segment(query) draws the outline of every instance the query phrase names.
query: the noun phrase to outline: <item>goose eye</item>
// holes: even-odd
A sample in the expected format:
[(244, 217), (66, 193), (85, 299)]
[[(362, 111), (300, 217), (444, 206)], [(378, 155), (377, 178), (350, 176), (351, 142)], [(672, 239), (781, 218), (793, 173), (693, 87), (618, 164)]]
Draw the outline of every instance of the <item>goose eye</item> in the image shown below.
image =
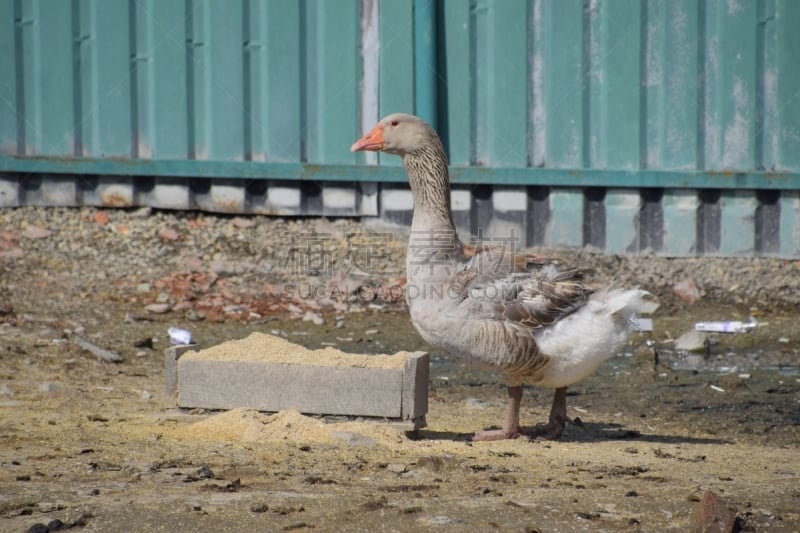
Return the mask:
[(398, 120), (392, 120), (391, 123), (392, 126), (397, 126), (399, 124)]

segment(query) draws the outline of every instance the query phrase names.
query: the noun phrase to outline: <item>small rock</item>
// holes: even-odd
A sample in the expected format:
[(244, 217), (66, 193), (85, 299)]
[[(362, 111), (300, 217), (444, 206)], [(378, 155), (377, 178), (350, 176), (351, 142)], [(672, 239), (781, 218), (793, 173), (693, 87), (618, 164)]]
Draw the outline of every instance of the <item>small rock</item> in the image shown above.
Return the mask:
[(154, 346), (152, 337), (148, 337), (143, 339), (138, 340), (133, 343), (134, 347), (139, 348), (143, 348), (154, 349)]
[(208, 465), (202, 465), (197, 469), (196, 474), (200, 479), (207, 479), (214, 478), (215, 475)]
[(83, 512), (79, 517), (67, 524), (67, 529), (85, 527), (94, 516), (88, 512)]
[(52, 231), (34, 225), (30, 225), (22, 232), (21, 236), (31, 240), (47, 238), (52, 235)]
[(20, 250), (15, 241), (17, 240), (16, 236), (7, 232), (0, 232), (0, 258), (7, 256), (10, 252), (14, 252), (16, 250)]
[(20, 248), (16, 247), (8, 250), (0, 251), (0, 260), (4, 259), (7, 260), (19, 259), (25, 256), (25, 252)]
[(167, 303), (153, 303), (145, 306), (145, 311), (152, 314), (163, 314), (168, 312), (171, 308), (171, 304)]
[(236, 227), (242, 229), (246, 229), (251, 227), (255, 225), (255, 223), (253, 220), (240, 217), (236, 217), (231, 220), (231, 224)]
[(196, 218), (189, 220), (188, 224), (190, 228), (195, 229), (202, 229), (208, 227), (209, 224), (208, 221), (203, 218)]
[(201, 321), (205, 319), (205, 315), (200, 312), (199, 312), (194, 309), (190, 309), (187, 313), (186, 316), (187, 320), (194, 322), (196, 322)]
[(404, 464), (398, 463), (391, 463), (387, 465), (386, 469), (391, 472), (399, 474), (406, 472), (407, 468), (408, 467)]
[(166, 292), (161, 292), (157, 295), (155, 304), (156, 303), (165, 303), (169, 302), (170, 298), (170, 294)]
[(100, 347), (84, 339), (77, 335), (72, 335), (72, 341), (84, 350), (88, 351), (98, 358), (105, 361), (117, 363), (124, 361), (124, 357), (119, 354), (110, 351)]
[(149, 283), (144, 282), (146, 283), (141, 283), (137, 284), (135, 291), (138, 294), (145, 294), (151, 291), (153, 286)]
[(54, 519), (49, 522), (47, 526), (48, 527), (48, 531), (57, 531), (61, 529), (65, 529), (66, 524), (63, 521), (59, 519)]
[(204, 269), (205, 263), (202, 259), (195, 257), (184, 257), (179, 260), (182, 268), (188, 271), (200, 271)]
[(180, 239), (180, 234), (175, 230), (171, 228), (163, 228), (158, 231), (158, 237), (163, 240), (168, 241), (174, 241)]
[(173, 307), (172, 310), (176, 312), (180, 312), (189, 311), (193, 309), (195, 302), (188, 300), (178, 301)]
[(700, 298), (701, 294), (694, 280), (690, 278), (684, 280), (675, 284), (672, 289), (674, 294), (684, 302), (691, 305)]
[(692, 519), (693, 530), (711, 533), (729, 533), (733, 531), (736, 525), (736, 510), (728, 506), (724, 500), (711, 491), (707, 491), (703, 496), (700, 502), (695, 508)]
[(142, 207), (137, 209), (130, 213), (130, 216), (134, 218), (146, 218), (150, 215), (152, 211), (152, 207)]
[(94, 213), (93, 218), (96, 223), (101, 226), (107, 225), (109, 221), (109, 216), (107, 212), (103, 210), (99, 210)]
[(315, 312), (311, 311), (307, 311), (303, 317), (303, 321), (310, 321), (316, 325), (320, 325), (324, 324), (324, 318), (319, 314)]
[(693, 351), (697, 351), (704, 350), (706, 347), (708, 339), (708, 333), (700, 332), (693, 330), (689, 330), (674, 341), (674, 346), (676, 350)]

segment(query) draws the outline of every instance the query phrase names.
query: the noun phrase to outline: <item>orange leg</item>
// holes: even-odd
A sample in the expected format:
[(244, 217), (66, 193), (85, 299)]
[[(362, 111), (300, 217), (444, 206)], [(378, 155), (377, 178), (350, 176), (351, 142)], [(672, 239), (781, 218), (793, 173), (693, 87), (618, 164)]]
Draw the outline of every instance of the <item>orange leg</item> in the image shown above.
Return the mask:
[(566, 395), (567, 387), (556, 388), (549, 418), (549, 423), (543, 427), (537, 429), (533, 431), (531, 437), (538, 438), (549, 440), (555, 440), (560, 437), (568, 420), (566, 412)]
[(502, 429), (498, 430), (486, 430), (476, 433), (472, 438), (473, 441), (487, 441), (509, 439), (517, 438), (522, 435), (520, 424), (520, 407), (523, 391), (522, 386), (508, 386), (508, 392), (509, 400), (505, 422)]

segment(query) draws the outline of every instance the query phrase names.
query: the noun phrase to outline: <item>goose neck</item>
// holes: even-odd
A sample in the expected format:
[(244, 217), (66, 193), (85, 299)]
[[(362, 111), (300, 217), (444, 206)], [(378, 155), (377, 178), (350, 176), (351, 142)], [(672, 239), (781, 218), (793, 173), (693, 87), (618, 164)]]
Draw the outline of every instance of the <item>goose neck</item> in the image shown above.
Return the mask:
[(436, 144), (406, 155), (404, 161), (414, 201), (414, 213), (412, 223), (412, 230), (455, 231), (452, 217), (448, 168), (447, 159), (440, 144)]

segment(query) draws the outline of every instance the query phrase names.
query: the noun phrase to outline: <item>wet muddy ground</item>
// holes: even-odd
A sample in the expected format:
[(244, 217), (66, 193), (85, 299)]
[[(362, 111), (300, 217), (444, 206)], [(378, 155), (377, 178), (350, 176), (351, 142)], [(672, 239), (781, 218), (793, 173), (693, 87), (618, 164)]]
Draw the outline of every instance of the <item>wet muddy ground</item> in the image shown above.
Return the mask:
[[(53, 241), (48, 254), (38, 239), (21, 258), (0, 265), (0, 531), (44, 531), (62, 524), (78, 531), (490, 531), (688, 531), (701, 496), (710, 489), (737, 510), (738, 527), (746, 531), (800, 531), (800, 337), (797, 311), (704, 299), (688, 307), (669, 302), (654, 315), (654, 332), (634, 335), (628, 348), (568, 392), (568, 415), (578, 419), (557, 442), (513, 441), (471, 444), (469, 433), (501, 422), (506, 392), (494, 376), (465, 367), (433, 350), (427, 427), (412, 436), (389, 431), (381, 422), (310, 418), (289, 412), (274, 417), (244, 412), (224, 433), (198, 431), (225, 414), (163, 410), (164, 356), (169, 325), (190, 328), (199, 344), (209, 346), (256, 331), (278, 334), (312, 348), (329, 345), (361, 354), (428, 349), (413, 331), (401, 307), (369, 305), (340, 312), (320, 310), (309, 316), (286, 308), (253, 320), (200, 320), (189, 312), (145, 313), (152, 300), (129, 298), (126, 291), (183, 267), (181, 263), (151, 260), (155, 275), (115, 248), (120, 272), (128, 265), (136, 280), (111, 275), (79, 247)], [(697, 321), (724, 318), (743, 320), (754, 312), (761, 325), (749, 334), (721, 336), (707, 353), (676, 353), (671, 342)], [(530, 388), (524, 394), (523, 423), (534, 425), (547, 419), (552, 391)], [(71, 341), (73, 333), (125, 357), (123, 362), (108, 364)], [(134, 231), (135, 220), (123, 220)]]

